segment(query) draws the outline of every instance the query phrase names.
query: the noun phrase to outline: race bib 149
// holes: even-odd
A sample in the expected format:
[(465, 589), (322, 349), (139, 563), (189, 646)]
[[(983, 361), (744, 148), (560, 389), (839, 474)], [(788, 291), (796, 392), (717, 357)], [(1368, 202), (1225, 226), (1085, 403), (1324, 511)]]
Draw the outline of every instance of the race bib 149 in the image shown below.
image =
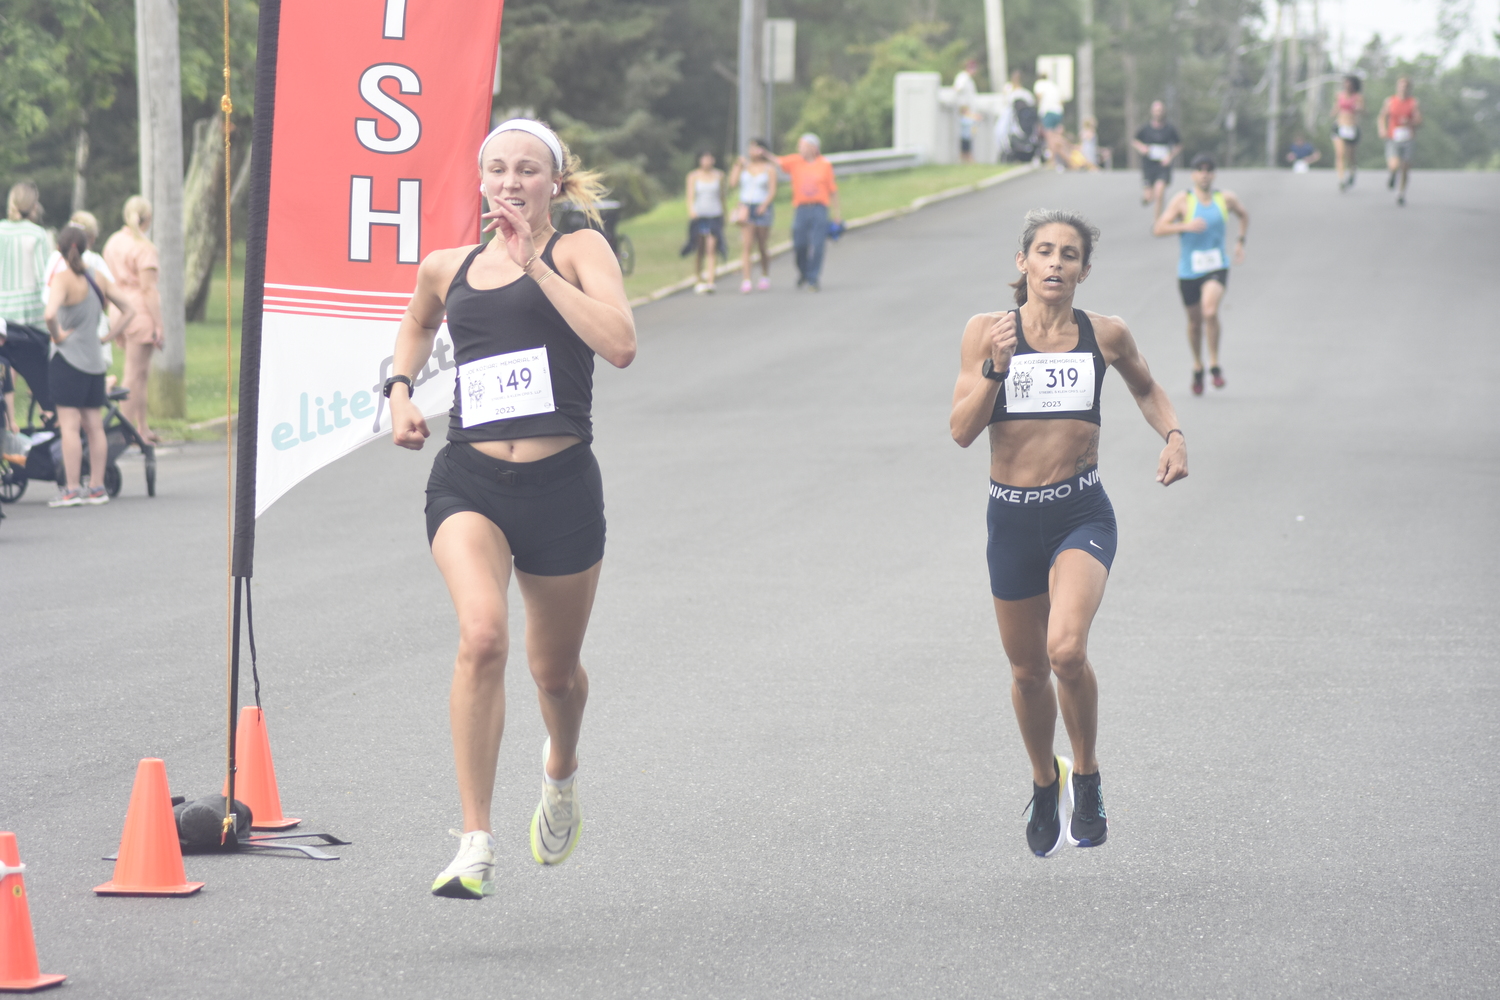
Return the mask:
[(1094, 401), (1095, 371), (1092, 355), (1088, 353), (1030, 353), (1012, 356), (1009, 372), (1004, 382), (1007, 413), (1033, 413), (1090, 410)]
[(461, 365), (458, 369), (462, 422), (464, 428), (493, 421), (552, 412), (555, 408), (546, 347), (542, 347), (484, 358)]

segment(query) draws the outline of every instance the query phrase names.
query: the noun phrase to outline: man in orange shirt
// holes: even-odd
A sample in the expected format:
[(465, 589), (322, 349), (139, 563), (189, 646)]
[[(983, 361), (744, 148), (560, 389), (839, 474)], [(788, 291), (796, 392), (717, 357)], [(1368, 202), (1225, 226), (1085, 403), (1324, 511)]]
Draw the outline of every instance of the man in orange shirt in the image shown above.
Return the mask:
[(798, 153), (778, 158), (781, 169), (790, 175), (794, 209), (793, 240), (799, 276), (798, 287), (807, 286), (819, 291), (825, 244), (828, 234), (830, 211), (835, 222), (842, 220), (838, 192), (832, 164), (820, 152), (820, 141), (816, 135), (807, 132), (798, 140)]
[(1402, 76), (1397, 82), (1397, 92), (1384, 102), (1377, 121), (1379, 135), (1386, 140), (1386, 158), (1389, 171), (1388, 188), (1395, 188), (1399, 176), (1398, 205), (1404, 206), (1415, 132), (1422, 124), (1422, 116), (1417, 99), (1411, 96), (1411, 81)]

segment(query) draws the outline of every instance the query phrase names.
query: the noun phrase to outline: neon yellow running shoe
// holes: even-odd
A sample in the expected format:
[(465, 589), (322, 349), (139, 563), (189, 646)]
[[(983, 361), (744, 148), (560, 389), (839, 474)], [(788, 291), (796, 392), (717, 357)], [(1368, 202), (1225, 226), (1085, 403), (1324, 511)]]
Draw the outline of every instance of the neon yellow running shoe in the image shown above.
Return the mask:
[(581, 806), (578, 800), (576, 776), (564, 787), (560, 788), (546, 780), (545, 766), (550, 752), (550, 738), (543, 746), (544, 778), (542, 796), (530, 825), (530, 843), (534, 859), (541, 865), (558, 865), (565, 861), (577, 845), (582, 825)]
[(459, 851), (453, 862), (435, 879), (431, 890), (434, 895), (462, 899), (478, 899), (493, 893), (494, 839), (488, 831), (472, 831), (460, 834), (458, 830), (452, 830), (461, 840)]

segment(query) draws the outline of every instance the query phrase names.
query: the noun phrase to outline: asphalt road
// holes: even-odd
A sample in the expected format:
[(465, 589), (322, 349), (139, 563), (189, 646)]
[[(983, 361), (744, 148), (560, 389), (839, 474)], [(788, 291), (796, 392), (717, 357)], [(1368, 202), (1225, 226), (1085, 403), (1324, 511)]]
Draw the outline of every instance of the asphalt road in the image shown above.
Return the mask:
[[(526, 847), (543, 734), (519, 648), (496, 797), (498, 895), (477, 904), (430, 897), (426, 886), (453, 855), (458, 817), (446, 719), (447, 678), (457, 639), (451, 607), (425, 547), (421, 493), (430, 457), (375, 444), (305, 481), (261, 518), (255, 582), (264, 696), (285, 812), (354, 841), (336, 863), (260, 857), (188, 857), (202, 894), (182, 900), (100, 898), (139, 757), (163, 756), (175, 791), (210, 795), (221, 781), (224, 636), (223, 451), (205, 444), (162, 458), (159, 497), (145, 499), (138, 459), (126, 462), (124, 496), (105, 508), (50, 511), (36, 489), (0, 528), (0, 827), (19, 834), (43, 971), (68, 972), (67, 997), (277, 997), (1482, 997), (1500, 977), (1500, 878), (1495, 861), (1500, 440), (1499, 174), (1418, 173), (1403, 211), (1370, 174), (1341, 198), (1329, 173), (1226, 172), (1254, 214), (1247, 263), (1235, 269), (1225, 305), (1225, 390), (1191, 398), (1172, 240), (1152, 240), (1132, 175), (1033, 176), (853, 234), (831, 250), (823, 293), (794, 293), (783, 258), (770, 295), (681, 296), (640, 309), (637, 364), (599, 375), (595, 417), (610, 520), (607, 564), (585, 655), (594, 683), (581, 754), (585, 837), (565, 867), (539, 869)], [(988, 593), (983, 550), (987, 456), (952, 444), (945, 421), (966, 317), (1004, 304), (1022, 212), (1039, 205), (1082, 208), (1105, 232), (1079, 305), (1125, 317), (1180, 410), (1192, 477), (1166, 491), (1152, 481), (1159, 445), (1115, 375), (1106, 378), (1101, 470), (1121, 523), (1121, 545), (1090, 649), (1102, 689), (1100, 756), (1112, 829), (1108, 845), (1038, 860), (1023, 845), (1028, 779)]]

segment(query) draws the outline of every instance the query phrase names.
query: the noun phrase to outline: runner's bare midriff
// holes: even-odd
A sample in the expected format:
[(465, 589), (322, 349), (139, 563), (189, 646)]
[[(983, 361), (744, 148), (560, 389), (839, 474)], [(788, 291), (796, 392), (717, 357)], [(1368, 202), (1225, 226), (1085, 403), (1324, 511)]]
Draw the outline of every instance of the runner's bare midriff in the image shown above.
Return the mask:
[(1023, 487), (1043, 486), (1061, 481), (1097, 463), (1099, 426), (1091, 422), (1071, 419), (1049, 419), (1045, 420), (1013, 420), (991, 424), (989, 428), (991, 452), (990, 478), (994, 481), (1008, 486)]
[(490, 457), (509, 462), (522, 463), (539, 461), (558, 453), (580, 442), (582, 438), (572, 435), (559, 435), (505, 440), (485, 440), (469, 442), (475, 449)]

